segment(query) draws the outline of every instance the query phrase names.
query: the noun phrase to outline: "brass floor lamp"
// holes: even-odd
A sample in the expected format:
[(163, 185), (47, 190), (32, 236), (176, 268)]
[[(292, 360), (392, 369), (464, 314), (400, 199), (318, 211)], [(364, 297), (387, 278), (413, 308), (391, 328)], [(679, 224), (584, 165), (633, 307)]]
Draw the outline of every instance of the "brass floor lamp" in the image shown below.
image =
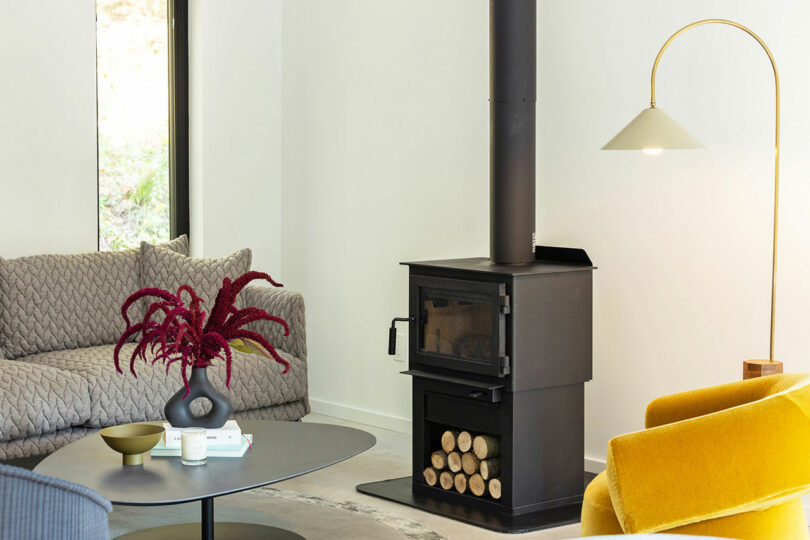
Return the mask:
[(771, 284), (770, 327), (770, 355), (768, 360), (748, 360), (743, 363), (743, 379), (779, 373), (783, 370), (782, 363), (774, 360), (775, 298), (776, 286), (779, 182), (780, 95), (778, 71), (773, 56), (765, 43), (750, 29), (738, 23), (722, 19), (705, 19), (688, 24), (677, 31), (663, 44), (654, 62), (651, 77), (651, 93), (650, 108), (645, 109), (601, 149), (606, 150), (642, 150), (649, 154), (656, 154), (665, 149), (685, 149), (702, 148), (701, 144), (664, 112), (656, 107), (655, 94), (655, 77), (659, 62), (664, 51), (675, 38), (689, 29), (706, 24), (722, 24), (729, 25), (744, 31), (758, 42), (768, 56), (773, 69), (775, 85), (775, 155), (774, 180), (773, 242)]

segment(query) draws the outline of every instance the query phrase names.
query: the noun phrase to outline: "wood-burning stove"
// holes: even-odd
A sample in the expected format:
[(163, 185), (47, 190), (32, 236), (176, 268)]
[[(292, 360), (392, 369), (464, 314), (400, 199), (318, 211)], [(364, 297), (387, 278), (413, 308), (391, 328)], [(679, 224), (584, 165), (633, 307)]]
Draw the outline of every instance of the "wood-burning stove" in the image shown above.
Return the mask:
[[(592, 264), (582, 250), (537, 249), (536, 256), (543, 259), (527, 265), (497, 265), (484, 258), (403, 263), (409, 265), (409, 317), (401, 319), (409, 321), (409, 368), (405, 373), (413, 378), (413, 477), (403, 480), (412, 490), (409, 500), (415, 505), (429, 510), (443, 507), (445, 515), (475, 522), (470, 516), (489, 516), (482, 525), (501, 530), (524, 530), (577, 520), (584, 486), (584, 383), (592, 377)], [(499, 499), (427, 485), (422, 472), (431, 465), (431, 454), (441, 447), (441, 436), (447, 429), (495, 436), (500, 442)], [(402, 491), (402, 487), (384, 483), (359, 485), (361, 492), (397, 499), (384, 491)], [(434, 502), (420, 505), (417, 500)]]

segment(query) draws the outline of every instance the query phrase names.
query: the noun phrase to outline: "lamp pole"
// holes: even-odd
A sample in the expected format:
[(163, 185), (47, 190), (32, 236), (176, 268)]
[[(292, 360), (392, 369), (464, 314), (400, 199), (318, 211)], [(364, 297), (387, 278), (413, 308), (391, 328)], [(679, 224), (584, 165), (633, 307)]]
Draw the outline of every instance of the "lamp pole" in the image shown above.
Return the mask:
[(744, 362), (743, 377), (747, 378), (782, 372), (782, 363), (774, 361), (775, 304), (776, 290), (779, 188), (779, 157), (780, 135), (780, 87), (777, 67), (773, 55), (762, 39), (750, 29), (733, 21), (722, 19), (706, 19), (691, 23), (679, 29), (665, 42), (658, 53), (652, 68), (651, 79), (651, 92), (650, 105), (653, 110), (656, 106), (655, 95), (655, 77), (662, 54), (673, 40), (682, 33), (692, 28), (707, 24), (723, 24), (737, 28), (745, 32), (758, 42), (769, 58), (773, 71), (775, 86), (775, 143), (774, 166), (774, 199), (773, 222), (773, 244), (771, 278), (770, 335), (769, 360), (749, 360)]

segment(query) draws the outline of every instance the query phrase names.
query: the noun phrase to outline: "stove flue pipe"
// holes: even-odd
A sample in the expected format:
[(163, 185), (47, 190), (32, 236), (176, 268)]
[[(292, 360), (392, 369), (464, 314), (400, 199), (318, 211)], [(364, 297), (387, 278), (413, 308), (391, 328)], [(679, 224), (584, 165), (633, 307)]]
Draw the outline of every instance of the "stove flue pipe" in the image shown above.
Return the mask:
[(490, 0), (490, 258), (492, 263), (503, 264), (529, 263), (534, 261), (535, 203), (535, 136), (536, 70), (536, 0)]

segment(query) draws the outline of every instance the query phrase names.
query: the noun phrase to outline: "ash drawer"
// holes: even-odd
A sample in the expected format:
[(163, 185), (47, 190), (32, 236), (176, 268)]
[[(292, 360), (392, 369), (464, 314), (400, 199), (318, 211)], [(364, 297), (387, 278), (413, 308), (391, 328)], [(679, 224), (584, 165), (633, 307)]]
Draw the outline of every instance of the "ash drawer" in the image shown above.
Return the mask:
[(430, 422), (461, 427), (465, 429), (490, 433), (498, 433), (500, 429), (500, 404), (486, 403), (460, 397), (430, 392), (423, 393), (424, 401), (424, 420)]

